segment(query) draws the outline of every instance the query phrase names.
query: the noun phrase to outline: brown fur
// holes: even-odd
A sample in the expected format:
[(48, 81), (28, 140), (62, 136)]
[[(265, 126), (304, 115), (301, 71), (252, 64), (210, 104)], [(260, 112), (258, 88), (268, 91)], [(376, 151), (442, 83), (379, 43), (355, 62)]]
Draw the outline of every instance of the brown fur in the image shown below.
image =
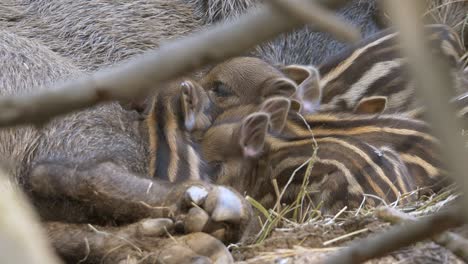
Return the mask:
[(231, 59), (212, 68), (200, 81), (200, 85), (206, 90), (211, 101), (217, 107), (225, 110), (229, 108), (243, 104), (259, 104), (266, 98), (276, 95), (290, 96), (295, 93), (296, 87), (294, 83), (286, 79), (282, 73), (271, 65), (260, 59), (252, 57), (240, 57)]
[[(335, 57), (331, 58), (318, 67), (321, 76), (318, 85), (313, 82), (308, 82), (309, 78), (316, 79), (315, 74), (306, 66), (295, 65), (287, 67), (285, 72), (294, 78), (301, 75), (303, 71), (303, 77), (298, 79), (298, 91), (302, 94), (309, 92), (316, 96), (302, 98), (303, 103), (314, 105), (307, 113), (311, 113), (319, 111), (326, 112), (353, 112), (362, 100), (377, 96), (386, 97), (384, 113), (398, 113), (411, 111), (421, 106), (414, 94), (414, 81), (409, 75), (406, 57), (401, 54), (397, 41), (397, 34), (390, 30), (386, 30), (360, 43)], [(442, 56), (449, 64), (454, 75), (460, 70), (461, 60), (464, 50), (456, 33), (446, 26), (438, 25), (431, 25), (426, 27), (429, 33), (430, 40), (433, 53)], [(462, 86), (458, 90), (453, 93), (460, 93)]]
[[(205, 91), (194, 80), (186, 79), (179, 79), (164, 85), (163, 89), (155, 94), (146, 119), (145, 126), (147, 130), (150, 144), (150, 175), (155, 178), (165, 179), (171, 182), (182, 181), (188, 179), (195, 180), (206, 179), (202, 163), (197, 153), (197, 145), (192, 139), (192, 133), (195, 134), (199, 133), (211, 125), (213, 115), (209, 109), (211, 105)], [(185, 86), (189, 87), (189, 90), (184, 90)], [(194, 102), (196, 106), (188, 106)], [(186, 120), (190, 118), (190, 122)]]
[[(267, 207), (274, 206), (276, 199), (271, 180), (276, 179), (281, 190), (285, 187), (294, 170), (305, 164), (312, 155), (315, 144), (318, 148), (313, 169), (308, 182), (316, 192), (311, 194), (316, 205), (323, 200), (322, 210), (327, 213), (333, 213), (345, 206), (357, 208), (363, 200), (363, 194), (372, 194), (380, 197), (387, 202), (393, 202), (400, 199), (400, 195), (413, 191), (420, 187), (429, 187), (436, 192), (446, 178), (444, 170), (438, 158), (437, 141), (429, 133), (427, 125), (423, 122), (394, 115), (373, 116), (344, 114), (307, 115), (304, 120), (291, 111), (285, 127), (281, 133), (273, 133), (265, 138), (265, 146), (257, 156), (246, 159), (239, 155), (241, 148), (238, 141), (239, 135), (238, 123), (231, 116), (221, 115), (206, 133), (202, 143), (203, 155), (208, 165), (216, 167), (216, 183), (232, 186), (241, 192), (245, 192), (263, 203)], [(304, 179), (305, 165), (297, 173), (282, 201), (287, 203), (294, 201)], [(365, 200), (371, 205), (375, 205), (381, 201), (369, 197)], [(228, 147), (222, 150), (215, 148), (218, 143)], [(400, 202), (408, 202), (412, 197), (408, 197)], [(237, 116), (239, 122), (243, 118)], [(311, 130), (303, 122), (306, 121)]]
[[(192, 205), (186, 203), (185, 191), (194, 185), (200, 186), (218, 202), (209, 209), (214, 210), (223, 204), (223, 195), (227, 194), (230, 202), (234, 196), (241, 211), (239, 223), (230, 223), (226, 227), (226, 240), (234, 241), (239, 239), (250, 216), (250, 207), (240, 194), (230, 191), (219, 192), (217, 187), (212, 184), (195, 179), (188, 179), (183, 183), (173, 184), (159, 174), (151, 179), (148, 169), (148, 140), (137, 124), (141, 122), (138, 114), (123, 110), (117, 103), (109, 103), (54, 119), (49, 123), (40, 128), (29, 126), (4, 129), (0, 130), (1, 145), (0, 156), (3, 164), (7, 164), (13, 182), (27, 193), (43, 221), (58, 221), (64, 223), (88, 224), (110, 226), (120, 225), (134, 222), (144, 218), (173, 217), (183, 217)], [(84, 74), (70, 62), (35, 41), (23, 38), (8, 32), (0, 31), (1, 95), (29, 94), (51, 86), (53, 82), (65, 77), (76, 76)], [(164, 141), (175, 149), (167, 149), (163, 155), (176, 155), (181, 158), (169, 166), (161, 160), (156, 161), (156, 167), (166, 167), (162, 171), (168, 171), (172, 168), (190, 168), (198, 158), (196, 151), (185, 160), (180, 153), (189, 148), (191, 142), (183, 138), (177, 138), (176, 133), (186, 132), (179, 125), (180, 112), (172, 111), (184, 101), (180, 100), (181, 89), (164, 89), (156, 93), (163, 104), (156, 124), (171, 131), (169, 138), (158, 141), (158, 150)], [(75, 253), (66, 251), (67, 247), (57, 247), (61, 254)], [(60, 238), (68, 237), (68, 234), (55, 234)], [(71, 241), (65, 240), (56, 243), (67, 243)], [(170, 112), (170, 119), (166, 118)]]
[[(315, 72), (311, 66), (292, 65), (281, 69), (283, 73), (271, 65), (257, 58), (241, 57), (229, 60), (216, 66), (207, 73), (200, 81), (201, 86), (208, 91), (208, 95), (212, 103), (223, 110), (243, 104), (259, 104), (266, 98), (276, 95), (294, 98), (303, 104), (311, 104), (305, 113), (310, 113), (315, 111), (324, 112), (352, 112), (358, 110), (362, 103), (372, 98), (385, 98), (385, 102), (373, 110), (365, 110), (380, 113), (410, 112), (420, 107), (419, 103), (414, 97), (413, 81), (407, 74), (407, 63), (398, 50), (398, 46), (395, 42), (397, 34), (388, 29), (372, 37), (330, 59), (319, 67), (320, 74)], [(431, 41), (434, 53), (443, 55), (450, 63), (454, 72), (458, 70), (463, 49), (456, 34), (446, 27), (439, 25), (433, 25), (427, 27), (431, 34)], [(297, 83), (297, 87), (283, 77), (289, 77)], [(272, 81), (281, 81), (285, 85), (273, 84)], [(269, 91), (270, 87), (275, 87), (273, 91)]]
[[(172, 264), (185, 263), (189, 264), (202, 259), (209, 262), (214, 261), (225, 263), (232, 260), (230, 254), (221, 242), (213, 237), (202, 233), (195, 233), (183, 236), (162, 238), (158, 234), (173, 230), (173, 225), (169, 224), (168, 219), (145, 219), (133, 224), (121, 227), (101, 227), (89, 225), (67, 224), (56, 222), (50, 222), (46, 224), (46, 229), (55, 248), (60, 248), (62, 256), (67, 263), (149, 263), (163, 263)], [(162, 226), (157, 228), (158, 223)]]

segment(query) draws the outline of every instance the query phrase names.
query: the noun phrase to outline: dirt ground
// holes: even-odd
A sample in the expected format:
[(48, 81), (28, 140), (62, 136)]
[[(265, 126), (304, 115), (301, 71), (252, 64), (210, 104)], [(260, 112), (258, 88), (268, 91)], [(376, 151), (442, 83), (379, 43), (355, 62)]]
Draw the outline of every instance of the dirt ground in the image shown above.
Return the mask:
[[(275, 230), (270, 237), (260, 244), (233, 248), (231, 250), (234, 257), (237, 263), (273, 263), (278, 264), (301, 263), (322, 263), (324, 257), (357, 240), (374, 234), (382, 231), (389, 227), (390, 225), (371, 216), (364, 217), (358, 216), (346, 219), (337, 223), (328, 224), (326, 220), (318, 223), (307, 224), (296, 227), (279, 229)], [(385, 257), (365, 262), (369, 263), (464, 263), (448, 250), (430, 241), (425, 241), (412, 246), (396, 251)], [(454, 231), (457, 233), (468, 234), (468, 227)], [(333, 239), (339, 239), (335, 242), (331, 241)], [(352, 232), (358, 233), (352, 236)]]

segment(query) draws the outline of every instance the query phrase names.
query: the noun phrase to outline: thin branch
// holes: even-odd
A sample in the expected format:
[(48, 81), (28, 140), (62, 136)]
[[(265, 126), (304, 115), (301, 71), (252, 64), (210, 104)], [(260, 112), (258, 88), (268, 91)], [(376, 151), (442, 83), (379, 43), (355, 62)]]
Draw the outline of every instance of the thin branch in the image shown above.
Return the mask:
[[(31, 95), (0, 98), (0, 127), (30, 123), (41, 124), (53, 117), (95, 105), (99, 103), (114, 100), (125, 101), (143, 97), (160, 84), (191, 72), (199, 68), (210, 64), (217, 63), (240, 54), (263, 42), (271, 39), (281, 33), (292, 30), (303, 24), (299, 19), (290, 17), (265, 4), (262, 8), (257, 8), (229, 23), (222, 24), (161, 46), (159, 50), (146, 53), (117, 67), (97, 72), (89, 76), (76, 80), (72, 80), (58, 85), (52, 89)], [(343, 1), (315, 0), (326, 6), (336, 7)], [(291, 5), (302, 5), (314, 0), (290, 0)], [(332, 17), (328, 19), (336, 19)]]
[(324, 242), (322, 244), (323, 246), (327, 246), (329, 245), (337, 242), (351, 237), (356, 235), (364, 233), (364, 232), (368, 232), (370, 230), (367, 228), (362, 228), (364, 229), (357, 230), (353, 232), (348, 233), (344, 235), (340, 236)]
[(458, 210), (452, 209), (432, 215), (422, 220), (406, 223), (406, 224), (394, 227), (383, 233), (375, 235), (365, 239), (358, 240), (352, 243), (350, 247), (341, 250), (325, 259), (325, 263), (330, 264), (355, 263), (360, 263), (374, 258), (381, 257), (391, 252), (403, 247), (408, 246), (414, 243), (431, 237), (448, 229), (460, 226), (464, 224), (463, 220), (460, 216)]
[[(447, 231), (441, 234), (434, 236), (432, 239), (434, 242), (448, 249), (455, 255), (461, 259), (468, 264), (468, 241), (461, 236), (452, 232)], [(399, 210), (387, 207), (376, 211), (376, 216), (385, 221), (389, 222), (393, 224), (401, 223), (407, 221), (414, 221), (417, 219), (410, 215), (404, 213)]]
[(468, 220), (468, 180), (465, 176), (468, 169), (468, 164), (466, 160), (468, 153), (461, 135), (461, 126), (456, 116), (453, 106), (448, 103), (453, 95), (451, 93), (454, 89), (453, 79), (449, 72), (449, 68), (442, 60), (431, 53), (423, 31), (423, 21), (419, 19), (419, 15), (424, 7), (424, 1), (414, 0), (410, 1), (406, 0), (386, 0), (385, 3), (394, 23), (400, 31), (401, 42), (404, 54), (409, 58), (410, 70), (416, 81), (416, 91), (418, 98), (420, 98), (426, 107), (427, 115), (432, 127), (432, 131), (437, 138), (441, 141), (441, 156), (451, 175), (456, 181), (461, 190), (465, 194), (462, 198), (463, 205), (461, 208), (463, 216)]
[(290, 2), (283, 0), (271, 0), (267, 1), (270, 5), (285, 13), (289, 16), (298, 18), (304, 22), (309, 24), (319, 30), (329, 32), (338, 40), (352, 43), (356, 43), (362, 38), (359, 30), (348, 23), (344, 20), (339, 18), (337, 19), (335, 14), (320, 6), (320, 5), (313, 2), (305, 2), (300, 4), (291, 4)]
[(53, 254), (53, 250), (47, 242), (47, 237), (41, 228), (38, 217), (34, 214), (32, 209), (15, 184), (9, 180), (8, 176), (0, 169), (0, 236), (1, 240), (0, 245), (0, 254), (2, 263), (28, 263), (49, 264), (60, 263), (57, 257)]

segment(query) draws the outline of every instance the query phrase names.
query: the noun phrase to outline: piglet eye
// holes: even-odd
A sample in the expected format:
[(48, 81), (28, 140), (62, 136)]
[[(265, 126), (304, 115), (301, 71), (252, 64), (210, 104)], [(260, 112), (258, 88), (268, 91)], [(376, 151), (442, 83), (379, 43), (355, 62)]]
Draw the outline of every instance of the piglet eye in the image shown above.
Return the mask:
[(233, 94), (231, 90), (228, 86), (221, 82), (217, 81), (218, 82), (214, 82), (213, 86), (211, 89), (212, 92), (216, 94), (216, 96), (222, 97), (226, 97), (234, 95)]

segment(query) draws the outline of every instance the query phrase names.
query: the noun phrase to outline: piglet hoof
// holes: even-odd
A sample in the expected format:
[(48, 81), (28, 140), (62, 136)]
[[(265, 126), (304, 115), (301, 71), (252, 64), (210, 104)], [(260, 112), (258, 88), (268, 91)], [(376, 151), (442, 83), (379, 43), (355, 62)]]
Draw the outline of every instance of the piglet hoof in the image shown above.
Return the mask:
[(181, 245), (173, 245), (168, 248), (164, 249), (159, 255), (158, 259), (159, 263), (172, 264), (185, 263), (189, 264), (196, 263), (213, 263), (209, 258), (203, 256), (199, 256), (194, 252), (192, 250)]
[(186, 235), (176, 239), (177, 241), (165, 248), (159, 255), (158, 260), (162, 263), (189, 263), (194, 264), (217, 263), (233, 263), (233, 259), (230, 253), (224, 245), (217, 239), (205, 233), (191, 233), (193, 234)]
[(223, 243), (215, 238), (207, 234), (199, 232), (195, 232), (187, 235), (166, 237), (161, 235), (166, 234), (173, 228), (174, 224), (171, 219), (159, 218), (161, 219), (143, 219), (136, 223), (121, 227), (116, 228), (117, 232), (99, 239), (97, 243), (93, 243), (93, 245), (101, 245), (101, 248), (93, 248), (92, 250), (100, 253), (100, 262), (104, 264), (116, 263), (123, 264), (129, 263), (149, 264), (160, 263), (169, 264), (173, 263), (190, 264), (221, 263), (233, 263), (232, 257)]
[(202, 232), (210, 221), (210, 217), (208, 213), (204, 210), (198, 207), (194, 207), (189, 210), (189, 211), (185, 220), (184, 226), (185, 232), (189, 233)]
[(138, 230), (139, 234), (146, 236), (149, 236), (158, 237), (163, 235), (173, 228), (174, 224), (172, 220), (167, 218), (161, 218), (157, 219), (147, 219), (141, 220), (138, 224)]
[(250, 206), (242, 196), (235, 191), (226, 187), (220, 186), (214, 186), (209, 189), (197, 186), (193, 186), (188, 188), (183, 199), (190, 208), (183, 220), (185, 232), (189, 233), (198, 232), (206, 232), (225, 242), (234, 242), (239, 240), (244, 231), (246, 226), (250, 219), (252, 211)]
[(208, 190), (207, 192), (206, 188), (199, 186), (192, 186), (188, 188), (185, 193), (185, 200), (187, 204), (193, 203), (197, 205), (202, 205), (203, 203), (206, 199), (208, 195)]
[(221, 186), (216, 188), (210, 193), (206, 199), (204, 206), (205, 208), (211, 215), (212, 220), (219, 222), (227, 222), (235, 224), (239, 224), (241, 220), (247, 218), (244, 206), (242, 202), (242, 198), (240, 197), (232, 191), (224, 187)]

